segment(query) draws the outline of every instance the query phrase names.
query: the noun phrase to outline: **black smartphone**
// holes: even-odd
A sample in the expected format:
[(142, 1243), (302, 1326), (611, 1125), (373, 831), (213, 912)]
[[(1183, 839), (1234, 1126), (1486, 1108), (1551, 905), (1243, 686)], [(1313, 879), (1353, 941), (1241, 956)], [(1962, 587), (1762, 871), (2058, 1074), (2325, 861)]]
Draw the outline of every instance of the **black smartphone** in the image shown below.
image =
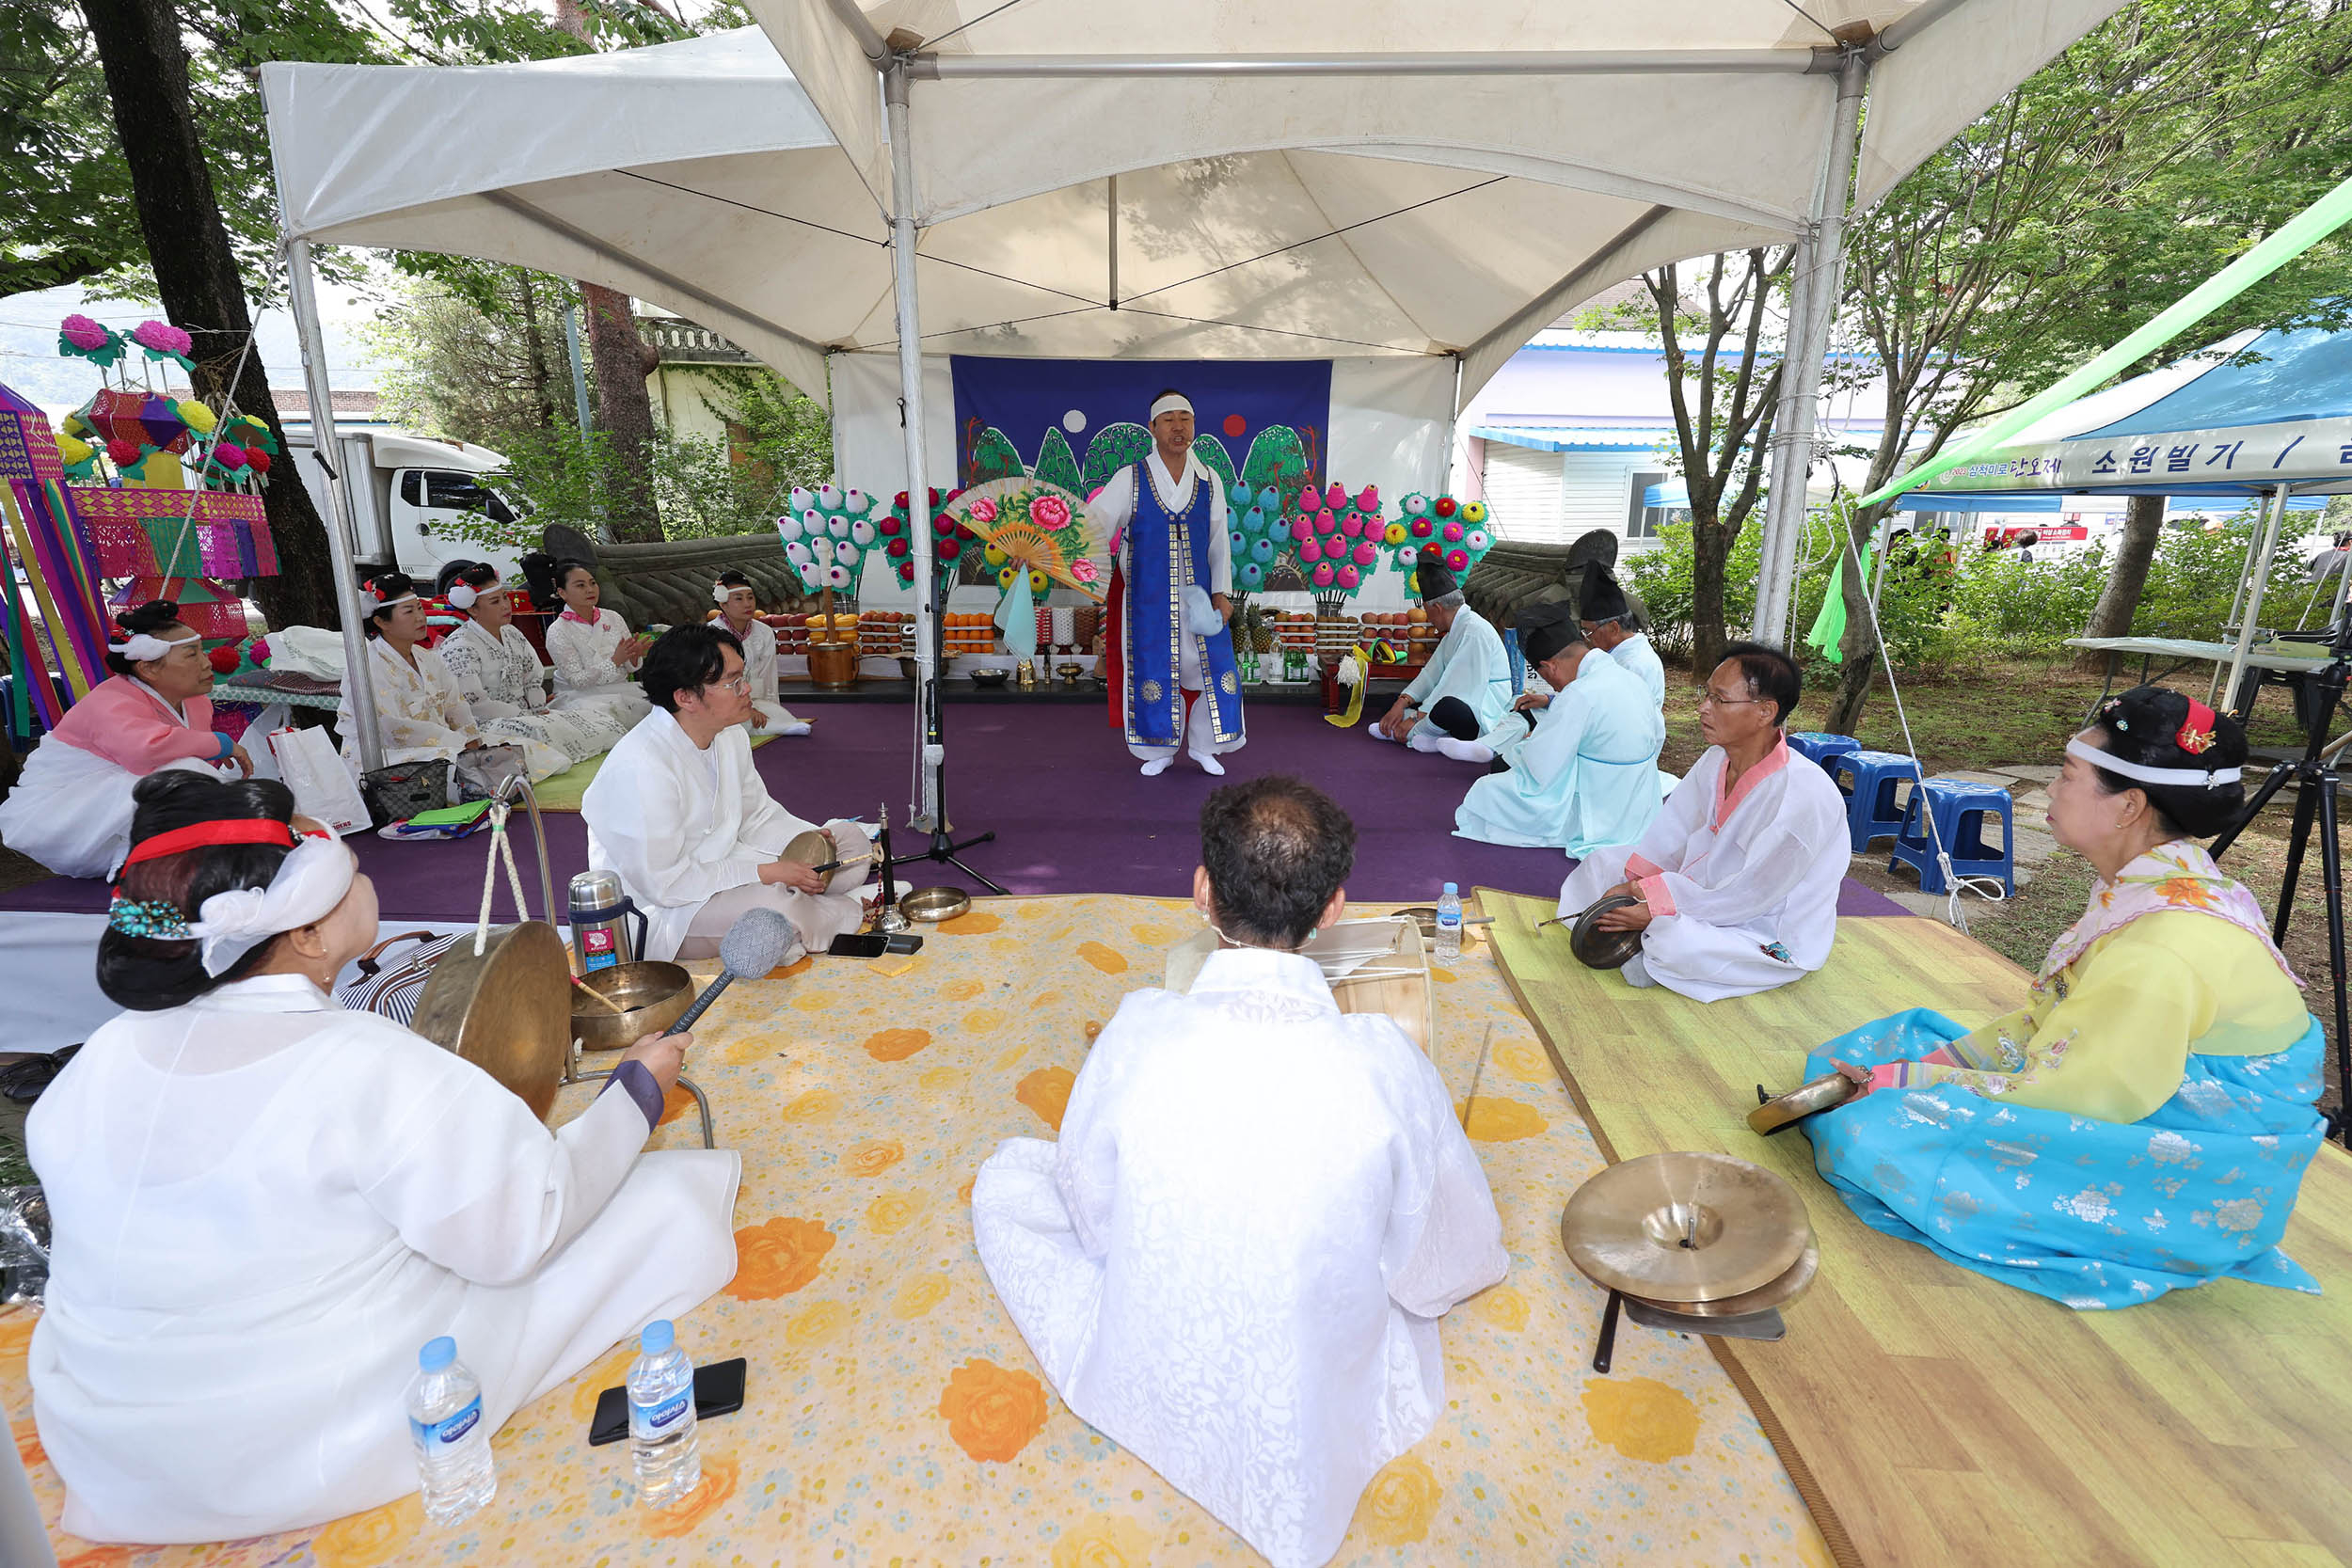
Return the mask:
[(867, 958), (882, 957), (889, 950), (889, 938), (881, 932), (843, 934), (833, 939), (828, 950), (830, 956)]
[(911, 955), (919, 951), (925, 940), (922, 935), (912, 933), (901, 933), (887, 937), (887, 951), (893, 955)]
[[(738, 1358), (696, 1368), (694, 1376), (695, 1404), (698, 1421), (736, 1412), (743, 1403), (747, 1364), (745, 1358)], [(626, 1388), (618, 1386), (601, 1390), (588, 1436), (591, 1447), (619, 1442), (628, 1436), (628, 1427)]]

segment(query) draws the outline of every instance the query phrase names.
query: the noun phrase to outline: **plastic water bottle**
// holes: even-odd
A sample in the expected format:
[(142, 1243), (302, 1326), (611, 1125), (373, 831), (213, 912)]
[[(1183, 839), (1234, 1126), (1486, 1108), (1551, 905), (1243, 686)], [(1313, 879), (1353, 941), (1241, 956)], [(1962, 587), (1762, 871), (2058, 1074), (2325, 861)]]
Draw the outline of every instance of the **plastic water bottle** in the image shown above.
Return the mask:
[(631, 1366), (627, 1378), (631, 1449), (640, 1501), (651, 1509), (665, 1509), (682, 1500), (697, 1486), (701, 1475), (697, 1442), (692, 1364), (682, 1349), (675, 1346), (674, 1324), (668, 1320), (656, 1320), (647, 1325), (641, 1336), (641, 1354)]
[(483, 1414), (479, 1382), (455, 1357), (454, 1339), (446, 1336), (430, 1340), (419, 1353), (419, 1373), (408, 1393), (407, 1409), (420, 1468), (421, 1499), (426, 1516), (435, 1525), (451, 1525), (467, 1517), (492, 1499), (496, 1492), (495, 1461)]
[(1463, 909), (1456, 883), (1445, 882), (1437, 908), (1435, 943), (1435, 956), (1441, 959), (1457, 958), (1461, 949)]

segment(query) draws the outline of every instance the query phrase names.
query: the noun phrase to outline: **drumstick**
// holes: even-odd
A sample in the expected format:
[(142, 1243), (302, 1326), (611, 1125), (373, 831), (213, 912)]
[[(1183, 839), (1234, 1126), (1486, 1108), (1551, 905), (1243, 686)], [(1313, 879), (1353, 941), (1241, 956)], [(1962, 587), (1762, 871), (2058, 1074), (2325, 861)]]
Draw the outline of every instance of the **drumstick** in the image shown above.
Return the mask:
[(578, 976), (569, 976), (572, 985), (580, 990), (617, 1015), (626, 1016), (627, 1010), (610, 997), (589, 986)]
[(848, 865), (869, 861), (874, 857), (870, 849), (812, 866), (812, 872), (819, 875), (828, 874)]
[(1467, 1122), (1476, 1097), (1478, 1085), (1483, 1077), (1483, 1069), (1486, 1062), (1493, 1026), (1490, 1020), (1483, 1032), (1480, 1051), (1469, 1093), (1464, 1101), (1461, 1117), (1462, 1124), (1467, 1132)]

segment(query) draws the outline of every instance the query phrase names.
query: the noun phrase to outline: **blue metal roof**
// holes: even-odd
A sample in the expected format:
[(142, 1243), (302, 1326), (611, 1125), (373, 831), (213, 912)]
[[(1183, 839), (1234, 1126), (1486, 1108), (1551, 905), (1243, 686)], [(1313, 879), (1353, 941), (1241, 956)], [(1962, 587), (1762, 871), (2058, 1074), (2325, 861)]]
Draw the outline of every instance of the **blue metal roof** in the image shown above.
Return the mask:
[(1672, 427), (1602, 427), (1558, 425), (1482, 425), (1472, 427), (1469, 434), (1475, 437), (1545, 451), (1654, 451), (1679, 439)]
[(2241, 426), (2352, 416), (2352, 333), (2312, 329), (2261, 334), (2238, 357), (2260, 356), (2258, 364), (2219, 363), (2156, 402), (2105, 426), (2070, 437), (2075, 440), (2198, 430), (2220, 430)]

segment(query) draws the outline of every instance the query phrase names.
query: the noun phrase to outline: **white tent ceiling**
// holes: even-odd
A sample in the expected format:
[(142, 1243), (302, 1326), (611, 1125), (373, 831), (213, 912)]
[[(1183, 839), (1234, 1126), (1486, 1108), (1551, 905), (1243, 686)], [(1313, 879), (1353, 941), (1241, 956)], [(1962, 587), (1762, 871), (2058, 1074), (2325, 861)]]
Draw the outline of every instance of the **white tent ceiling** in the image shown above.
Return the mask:
[[(1969, 94), (1872, 105), (1863, 166), (1899, 173), (2115, 0), (1879, 0), (1846, 6), (1780, 0), (1496, 6), (1492, 0), (1242, 0), (1136, 8), (1085, 0), (906, 0), (870, 12), (876, 26), (946, 38), (913, 100), (921, 319), (927, 353), (1172, 358), (1460, 355), (1467, 396), (1537, 328), (1607, 286), (1664, 260), (1786, 238), (1803, 226), (1821, 161), (1836, 79), (1814, 70), (1834, 32), (1918, 21), (1920, 33), (1879, 69), (1936, 58), (1948, 28), (1978, 53), (1951, 72)], [(625, 290), (718, 329), (804, 388), (824, 385), (823, 354), (895, 347), (879, 78), (830, 0), (755, 0), (754, 9), (800, 73), (755, 29), (605, 55), (481, 68), (264, 67), (271, 134), (291, 232), (316, 241), (452, 252), (533, 266)], [(1106, 40), (1124, 53), (1295, 52), (1342, 40), (1363, 66), (1312, 76), (953, 77), (956, 69), (1091, 67), (1070, 51)], [(1380, 63), (1441, 46), (1466, 61), (1460, 76), (1382, 76)], [(1494, 73), (1502, 51), (1538, 70)]]

